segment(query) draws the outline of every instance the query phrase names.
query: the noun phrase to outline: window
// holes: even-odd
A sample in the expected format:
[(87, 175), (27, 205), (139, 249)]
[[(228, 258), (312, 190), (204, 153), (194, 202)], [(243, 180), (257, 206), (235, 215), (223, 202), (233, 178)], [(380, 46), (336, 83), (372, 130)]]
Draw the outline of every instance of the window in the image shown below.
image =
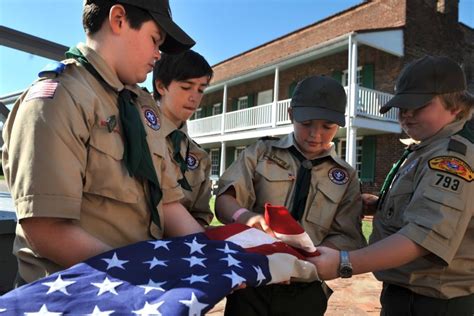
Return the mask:
[[(362, 66), (358, 66), (360, 67), (357, 67), (357, 79), (356, 81), (358, 85), (362, 85), (363, 80), (362, 75)], [(348, 86), (348, 70), (344, 70), (342, 74), (342, 83), (341, 81), (342, 86)]]
[(257, 105), (259, 105), (268, 104), (273, 102), (273, 90), (272, 89), (268, 90), (262, 91), (257, 94)]
[(219, 176), (220, 172), (220, 149), (212, 149), (210, 150), (211, 166), (211, 176)]
[(244, 109), (248, 107), (248, 96), (243, 96), (245, 97), (239, 97), (237, 103), (237, 110), (239, 110)]
[(221, 103), (217, 103), (213, 105), (212, 110), (212, 115), (218, 115), (222, 113), (221, 107)]
[(202, 108), (198, 108), (193, 115), (193, 118), (196, 119), (202, 118)]
[(237, 160), (238, 156), (239, 158), (240, 153), (244, 151), (246, 147), (244, 146), (239, 146), (235, 148), (234, 157), (234, 161)]
[[(362, 154), (363, 150), (362, 141), (363, 141), (362, 137), (358, 137), (356, 141), (356, 169), (358, 173), (359, 178), (360, 177), (362, 162)], [(343, 159), (346, 160), (346, 148), (347, 144), (346, 139), (339, 139), (336, 150), (338, 155)]]

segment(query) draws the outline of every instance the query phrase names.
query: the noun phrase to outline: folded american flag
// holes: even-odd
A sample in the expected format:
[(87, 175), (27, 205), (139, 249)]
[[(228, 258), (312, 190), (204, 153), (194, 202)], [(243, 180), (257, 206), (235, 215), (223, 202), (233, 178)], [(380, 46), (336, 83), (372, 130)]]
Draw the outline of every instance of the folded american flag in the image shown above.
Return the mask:
[(258, 230), (239, 224), (231, 224), (184, 237), (141, 242), (104, 253), (72, 267), (16, 289), (0, 297), (0, 315), (172, 315), (203, 315), (240, 284), (245, 283), (249, 286), (260, 286), (292, 279), (312, 281), (318, 278), (314, 265), (304, 260), (304, 256), (293, 248)]

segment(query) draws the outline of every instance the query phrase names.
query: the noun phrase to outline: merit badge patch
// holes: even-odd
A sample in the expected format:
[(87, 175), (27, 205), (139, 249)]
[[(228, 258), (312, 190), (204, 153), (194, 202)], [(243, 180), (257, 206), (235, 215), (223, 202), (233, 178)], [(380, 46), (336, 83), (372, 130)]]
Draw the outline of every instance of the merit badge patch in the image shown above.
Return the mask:
[(155, 112), (150, 108), (145, 107), (144, 109), (143, 107), (143, 112), (146, 122), (147, 125), (154, 130), (159, 130), (161, 126), (159, 119)]
[(57, 88), (59, 83), (57, 81), (51, 80), (43, 80), (45, 81), (40, 81), (30, 88), (25, 98), (25, 101), (29, 101), (33, 99), (39, 99), (50, 98), (50, 99), (54, 98), (55, 92)]
[(186, 159), (187, 165), (190, 170), (195, 170), (199, 165), (199, 161), (196, 156), (190, 153), (187, 157)]
[(336, 184), (341, 185), (346, 183), (349, 181), (349, 177), (348, 173), (344, 169), (338, 168), (332, 168), (331, 170), (330, 168), (328, 175), (331, 181)]
[(432, 159), (428, 162), (430, 169), (437, 170), (449, 173), (459, 177), (469, 182), (473, 181), (474, 177), (474, 174), (470, 166), (464, 161), (456, 157), (450, 156), (439, 156), (441, 157), (436, 157)]

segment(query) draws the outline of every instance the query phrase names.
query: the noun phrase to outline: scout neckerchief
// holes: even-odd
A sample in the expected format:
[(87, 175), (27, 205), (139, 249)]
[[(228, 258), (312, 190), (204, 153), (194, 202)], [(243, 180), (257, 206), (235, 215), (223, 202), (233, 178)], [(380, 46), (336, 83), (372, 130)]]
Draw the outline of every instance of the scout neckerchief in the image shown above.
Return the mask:
[[(188, 182), (185, 176), (185, 173), (188, 169), (187, 162), (185, 158), (181, 154), (181, 144), (184, 139), (187, 139), (185, 133), (178, 129), (176, 129), (169, 135), (173, 145), (173, 159), (179, 164), (182, 175), (182, 178), (178, 182), (184, 190), (192, 191), (191, 187)], [(186, 153), (186, 158), (189, 153), (189, 143), (188, 141)]]
[(391, 185), (397, 172), (410, 153), (413, 151), (410, 147), (407, 147), (403, 153), (401, 157), (392, 167), (385, 179), (380, 192), (377, 206), (380, 207), (382, 204), (387, 192)]
[(298, 150), (295, 146), (288, 147), (288, 149), (292, 155), (300, 161), (300, 166), (298, 170), (297, 175), (295, 189), (295, 193), (293, 201), (293, 207), (291, 211), (292, 216), (297, 220), (300, 220), (304, 212), (308, 195), (309, 190), (311, 183), (311, 171), (313, 167), (323, 162), (329, 158), (328, 156), (324, 157), (318, 158), (311, 160), (306, 159)]
[[(123, 156), (124, 163), (131, 177), (140, 177), (147, 180), (150, 193), (150, 198), (149, 205), (152, 221), (160, 228), (160, 218), (157, 210), (157, 206), (162, 197), (162, 193), (146, 139), (146, 133), (141, 120), (139, 113), (132, 101), (137, 95), (128, 89), (124, 89), (119, 92), (118, 101), (119, 112), (123, 130), (124, 151)], [(74, 58), (82, 65), (101, 83), (115, 91), (102, 77), (92, 65), (88, 61), (78, 48), (72, 46), (65, 54), (66, 58)]]

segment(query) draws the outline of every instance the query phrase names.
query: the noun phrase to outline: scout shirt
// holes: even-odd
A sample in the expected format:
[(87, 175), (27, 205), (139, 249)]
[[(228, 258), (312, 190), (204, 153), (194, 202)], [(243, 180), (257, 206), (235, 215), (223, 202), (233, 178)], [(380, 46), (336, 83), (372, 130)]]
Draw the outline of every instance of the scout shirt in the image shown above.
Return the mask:
[(414, 292), (427, 296), (445, 299), (468, 295), (474, 293), (474, 187), (472, 167), (474, 163), (474, 155), (473, 136), (468, 137), (457, 134), (463, 127), (465, 121), (457, 121), (446, 126), (434, 136), (414, 146), (412, 152), (397, 173), (384, 201), (374, 217), (374, 230), (370, 240), (370, 244), (396, 233), (401, 234), (427, 250), (430, 254), (399, 267), (374, 273), (378, 280), (408, 288)]
[[(300, 223), (312, 240), (314, 244), (318, 245), (324, 241), (329, 241), (341, 249), (350, 250), (360, 248), (367, 244), (361, 230), (361, 218), (362, 210), (359, 181), (355, 170), (343, 160), (337, 156), (333, 144), (331, 149), (320, 157), (331, 156), (326, 161), (312, 168), (311, 183), (305, 209)], [(243, 207), (260, 214), (264, 214), (264, 204), (283, 205), (290, 211), (292, 207), (297, 173), (300, 163), (287, 149), (295, 144), (293, 132), (279, 140), (262, 139), (244, 150), (236, 161), (226, 170), (219, 180), (218, 196), (231, 187), (235, 189), (237, 202)]]
[[(182, 189), (184, 196), (180, 202), (201, 225), (206, 226), (210, 224), (214, 215), (210, 208), (209, 203), (211, 196), (211, 185), (210, 180), (211, 162), (208, 153), (190, 138), (187, 129), (186, 122), (178, 129), (186, 135), (186, 139), (181, 143), (181, 154), (186, 160), (188, 169), (185, 173), (186, 178), (191, 187), (192, 191)], [(173, 157), (173, 144), (169, 136), (177, 127), (164, 114), (162, 117), (162, 125), (163, 133), (167, 138), (167, 145), (170, 157)], [(181, 179), (183, 174), (179, 170), (176, 178)]]
[[(15, 204), (18, 220), (31, 217), (47, 217), (77, 220), (84, 230), (112, 247), (119, 247), (139, 241), (162, 237), (162, 229), (153, 224), (150, 218), (148, 190), (145, 180), (140, 180), (130, 176), (122, 160), (124, 147), (118, 109), (118, 93), (124, 86), (102, 58), (94, 50), (80, 43), (78, 48), (103, 78), (113, 89), (100, 82), (73, 58), (63, 61), (65, 68), (61, 71), (46, 73), (27, 90), (15, 104), (3, 128), (4, 147), (2, 160), (6, 178)], [(168, 155), (163, 136), (160, 131), (161, 119), (158, 115), (158, 108), (149, 94), (136, 87), (126, 87), (138, 95), (134, 102), (138, 108), (147, 134), (147, 141), (163, 194), (158, 209), (162, 226), (164, 221), (161, 204), (180, 200), (183, 196), (176, 178), (177, 172)], [(27, 283), (63, 268), (35, 253), (25, 238), (21, 225), (17, 225), (14, 251), (19, 261), (19, 273)]]

